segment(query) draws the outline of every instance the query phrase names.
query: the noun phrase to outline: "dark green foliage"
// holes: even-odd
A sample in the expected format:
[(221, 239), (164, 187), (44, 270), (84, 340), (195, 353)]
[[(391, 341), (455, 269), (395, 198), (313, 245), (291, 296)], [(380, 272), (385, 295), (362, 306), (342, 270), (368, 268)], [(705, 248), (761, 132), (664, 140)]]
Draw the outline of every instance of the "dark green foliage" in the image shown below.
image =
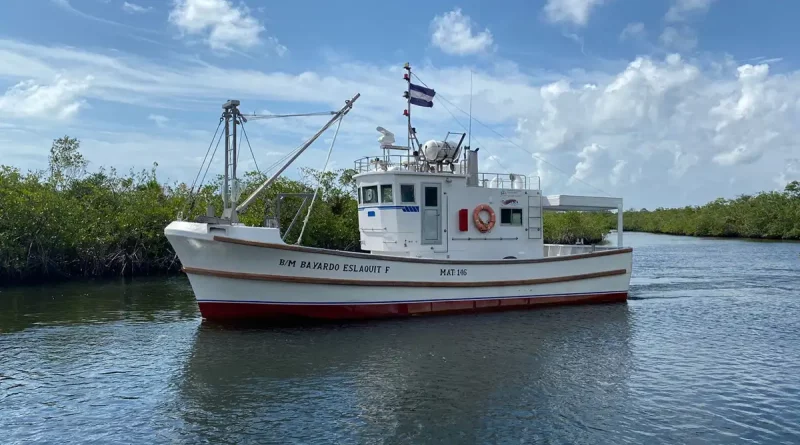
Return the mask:
[(612, 228), (616, 228), (616, 214), (604, 213), (563, 212), (546, 212), (544, 216), (544, 242), (548, 244), (574, 244), (581, 238), (584, 244), (602, 244), (604, 235), (608, 233)]
[[(119, 275), (139, 275), (180, 271), (180, 264), (162, 231), (182, 211), (187, 220), (205, 212), (207, 204), (213, 204), (220, 211), (219, 178), (196, 192), (194, 200), (186, 184), (164, 185), (157, 181), (155, 163), (152, 170), (121, 176), (113, 169), (86, 174), (87, 162), (79, 152), (79, 141), (66, 137), (53, 141), (49, 170), (24, 173), (12, 167), (0, 166), (0, 283), (79, 277)], [(357, 225), (357, 205), (352, 196), (352, 171), (329, 172), (324, 175), (308, 170), (302, 182), (280, 178), (242, 217), (242, 223), (262, 225), (268, 210), (267, 203), (273, 204), (278, 192), (313, 192), (317, 180), (321, 179), (323, 186), (315, 204), (302, 244), (336, 249), (355, 250), (360, 246)], [(281, 226), (287, 228), (302, 200), (290, 198), (285, 201), (282, 209)], [(267, 177), (253, 172), (246, 174), (242, 182), (244, 197)], [(286, 241), (293, 243), (298, 237), (307, 206)]]
[(783, 192), (763, 192), (753, 196), (743, 195), (733, 200), (719, 199), (702, 206), (673, 209), (659, 208), (651, 212), (645, 209), (637, 211), (625, 211), (624, 216), (625, 230), (695, 236), (760, 238), (765, 239), (800, 239), (800, 182), (794, 181), (786, 186)]

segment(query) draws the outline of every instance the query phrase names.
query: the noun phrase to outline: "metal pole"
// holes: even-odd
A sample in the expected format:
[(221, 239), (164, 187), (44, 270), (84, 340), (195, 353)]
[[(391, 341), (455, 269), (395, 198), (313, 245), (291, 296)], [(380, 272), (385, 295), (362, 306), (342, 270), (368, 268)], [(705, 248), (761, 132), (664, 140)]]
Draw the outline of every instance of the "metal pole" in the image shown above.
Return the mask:
[[(236, 128), (238, 116), (238, 108), (234, 107), (232, 110), (232, 163), (232, 186), (236, 187), (238, 155), (237, 152), (237, 133)], [(234, 203), (232, 201), (232, 207)], [(233, 201), (233, 196), (231, 200)]]
[(468, 145), (471, 149), (471, 130), (472, 116), (471, 118), (472, 112), (472, 102), (473, 90), (472, 75), (473, 73), (471, 69), (470, 72), (470, 92), (469, 113), (469, 131), (468, 129), (469, 134)]
[(291, 158), (270, 178), (260, 186), (245, 200), (236, 208), (234, 213), (241, 213), (245, 211), (265, 189), (275, 181), (291, 164), (295, 160), (325, 131), (337, 120), (344, 117), (351, 109), (356, 100), (360, 97), (360, 92), (350, 100), (346, 101), (346, 105), (336, 113), (332, 119), (327, 122), (317, 133), (302, 146), (295, 155)]
[(223, 185), (223, 214), (229, 207), (229, 171), (230, 155), (229, 150), (230, 146), (229, 135), (229, 127), (230, 113), (228, 109), (224, 112), (225, 126), (224, 136), (225, 138), (225, 165)]
[(406, 68), (408, 77), (407, 84), (407, 115), (408, 137), (408, 147), (410, 151), (412, 148), (412, 140), (413, 136), (412, 133), (411, 118), (410, 95), (411, 69), (410, 65), (407, 64)]
[(617, 247), (623, 247), (623, 206), (621, 203), (618, 207), (617, 230), (618, 234)]

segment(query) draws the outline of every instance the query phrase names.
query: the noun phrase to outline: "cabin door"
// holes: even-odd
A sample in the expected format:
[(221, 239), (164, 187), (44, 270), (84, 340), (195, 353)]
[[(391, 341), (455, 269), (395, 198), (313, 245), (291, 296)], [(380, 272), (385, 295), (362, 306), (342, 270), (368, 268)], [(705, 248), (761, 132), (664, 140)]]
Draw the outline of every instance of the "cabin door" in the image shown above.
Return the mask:
[(421, 229), (422, 237), (421, 244), (442, 244), (441, 203), (440, 184), (422, 183), (422, 205), (421, 209), (422, 231)]

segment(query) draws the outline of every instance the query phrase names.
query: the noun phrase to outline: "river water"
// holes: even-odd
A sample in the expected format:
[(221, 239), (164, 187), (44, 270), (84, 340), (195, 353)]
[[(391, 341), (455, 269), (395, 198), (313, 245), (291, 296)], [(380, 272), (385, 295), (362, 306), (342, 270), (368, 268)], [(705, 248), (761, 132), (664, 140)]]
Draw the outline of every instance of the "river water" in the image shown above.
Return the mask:
[(571, 443), (705, 443), (800, 443), (800, 244), (626, 234), (626, 244), (635, 247), (631, 301), (621, 304), (295, 327), (223, 328), (200, 321), (188, 282), (183, 277), (0, 289), (0, 443)]

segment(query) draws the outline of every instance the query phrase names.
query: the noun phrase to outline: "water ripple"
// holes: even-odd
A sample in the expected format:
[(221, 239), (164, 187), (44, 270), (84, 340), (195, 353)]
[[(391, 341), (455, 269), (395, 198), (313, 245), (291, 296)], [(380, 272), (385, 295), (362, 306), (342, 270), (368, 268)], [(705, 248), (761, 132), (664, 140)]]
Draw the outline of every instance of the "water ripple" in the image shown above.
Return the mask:
[(182, 279), (107, 282), (5, 290), (0, 296), (0, 427), (4, 443), (92, 442), (97, 443), (444, 443), (663, 444), (686, 443), (800, 443), (800, 269), (795, 244), (708, 240), (629, 234), (626, 239), (635, 246), (631, 301), (626, 305), (555, 308), (533, 311), (279, 328), (229, 329), (200, 322), (188, 283)]

